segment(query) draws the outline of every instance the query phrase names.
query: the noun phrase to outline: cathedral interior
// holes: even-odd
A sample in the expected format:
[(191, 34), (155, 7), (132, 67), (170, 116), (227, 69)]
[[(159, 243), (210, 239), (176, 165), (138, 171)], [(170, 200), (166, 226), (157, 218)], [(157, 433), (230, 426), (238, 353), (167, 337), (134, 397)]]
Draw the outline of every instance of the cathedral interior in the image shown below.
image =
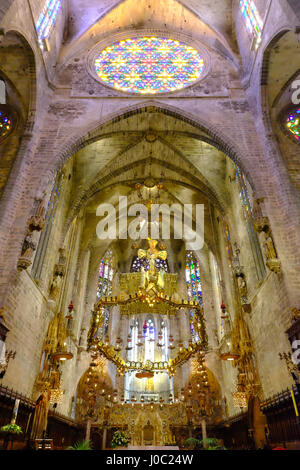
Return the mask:
[(185, 448), (193, 437), (206, 448), (211, 439), (227, 449), (300, 448), (300, 15), (299, 0), (1, 0), (0, 15), (0, 448), (7, 449), (37, 448), (41, 445), (60, 450), (87, 440), (95, 451), (121, 445), (115, 436), (124, 435), (130, 448)]

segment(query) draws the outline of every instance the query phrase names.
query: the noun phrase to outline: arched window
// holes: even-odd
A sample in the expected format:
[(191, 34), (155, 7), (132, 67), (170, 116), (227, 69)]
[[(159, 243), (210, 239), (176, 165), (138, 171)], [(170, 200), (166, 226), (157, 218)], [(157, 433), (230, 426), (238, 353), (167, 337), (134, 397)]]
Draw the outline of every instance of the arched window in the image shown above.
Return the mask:
[(154, 356), (155, 336), (155, 327), (153, 321), (150, 319), (146, 320), (143, 326), (144, 335), (145, 339), (145, 361), (149, 360), (150, 361), (154, 362)]
[[(186, 253), (186, 268), (185, 272), (186, 276), (187, 289), (188, 299), (193, 300), (199, 302), (203, 307), (202, 287), (200, 275), (200, 267), (199, 262), (191, 250)], [(194, 330), (194, 312), (192, 309), (190, 312), (190, 324), (191, 336), (193, 341), (197, 342), (200, 338)]]
[(51, 32), (54, 26), (56, 21), (57, 15), (62, 4), (62, 0), (47, 0), (36, 24), (36, 28), (39, 41), (41, 49), (44, 49), (44, 40), (49, 38)]
[[(132, 262), (130, 272), (140, 272), (142, 267), (143, 267), (145, 271), (149, 271), (149, 260), (146, 258), (139, 258), (138, 256), (134, 256)], [(156, 265), (156, 269), (159, 271), (164, 270), (162, 271), (169, 272), (169, 268), (167, 259), (165, 260), (157, 258), (155, 263)]]
[(200, 267), (199, 262), (191, 250), (186, 253), (186, 271), (185, 269), (188, 295), (188, 299), (196, 301), (203, 305), (202, 288), (200, 274)]
[(138, 335), (139, 325), (138, 320), (134, 320), (131, 330), (131, 338), (132, 344), (131, 342), (132, 347), (131, 354), (131, 361), (138, 361), (138, 340), (139, 342)]
[(10, 116), (4, 111), (0, 110), (0, 139), (4, 138), (11, 132), (12, 128), (12, 122)]
[(141, 94), (153, 94), (170, 92), (184, 88), (196, 82), (201, 76), (204, 70), (204, 60), (200, 52), (190, 46), (176, 40), (170, 38), (156, 37), (152, 36), (150, 37), (136, 37), (125, 39), (110, 45), (101, 51), (95, 60), (95, 71), (97, 75), (106, 85), (125, 92)]
[[(112, 250), (110, 248), (105, 254), (100, 263), (98, 278), (97, 299), (104, 297), (110, 296), (112, 292), (112, 286), (114, 274), (114, 258)], [(110, 314), (110, 307), (102, 307), (102, 315), (103, 321), (102, 334), (107, 336)]]
[(244, 173), (241, 170), (237, 165), (234, 165), (235, 171), (235, 178), (238, 186), (241, 203), (245, 220), (252, 253), (256, 270), (258, 280), (264, 279), (266, 272), (263, 256), (257, 234), (254, 229), (253, 223), (252, 210), (247, 186)]
[(289, 132), (296, 138), (299, 143), (300, 140), (300, 107), (298, 110), (297, 108), (294, 112), (290, 112), (286, 120), (286, 126)]
[(168, 329), (165, 320), (162, 320), (161, 324), (162, 342), (163, 346), (162, 347), (162, 355), (161, 360), (163, 361), (167, 361), (168, 359)]
[(0, 80), (0, 104), (6, 104), (6, 87), (5, 83), (1, 78)]
[(106, 297), (111, 295), (112, 289), (112, 283), (114, 275), (114, 260), (112, 250), (108, 250), (105, 254), (100, 263), (98, 281), (97, 298)]
[(240, 6), (245, 23), (248, 30), (252, 37), (256, 38), (260, 41), (263, 26), (263, 22), (253, 0), (240, 0)]

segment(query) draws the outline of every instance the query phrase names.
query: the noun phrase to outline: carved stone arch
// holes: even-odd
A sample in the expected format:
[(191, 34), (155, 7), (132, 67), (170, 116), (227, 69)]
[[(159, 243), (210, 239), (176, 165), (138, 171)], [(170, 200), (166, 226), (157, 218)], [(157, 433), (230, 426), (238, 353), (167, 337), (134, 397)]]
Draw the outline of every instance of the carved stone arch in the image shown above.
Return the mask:
[[(29, 146), (29, 142), (35, 121), (36, 109), (36, 75), (35, 54), (34, 49), (24, 33), (15, 29), (6, 30), (1, 42), (0, 55), (0, 78), (5, 81), (7, 93), (7, 103), (1, 106), (2, 110), (7, 114), (12, 123), (12, 127), (9, 133), (0, 142), (1, 148), (2, 164), (0, 165), (1, 177), (0, 193), (5, 191), (9, 179), (12, 175), (14, 167), (18, 173), (17, 166), (28, 160)], [(14, 67), (9, 67), (10, 62), (14, 62)], [(14, 182), (14, 187), (18, 186)]]
[(270, 116), (270, 104), (268, 98), (269, 71), (271, 53), (273, 49), (281, 38), (285, 36), (289, 32), (293, 30), (289, 27), (284, 27), (280, 29), (280, 31), (276, 32), (265, 48), (263, 55), (262, 63), (261, 67), (260, 86), (260, 96), (262, 116), (266, 131), (272, 133), (272, 126)]

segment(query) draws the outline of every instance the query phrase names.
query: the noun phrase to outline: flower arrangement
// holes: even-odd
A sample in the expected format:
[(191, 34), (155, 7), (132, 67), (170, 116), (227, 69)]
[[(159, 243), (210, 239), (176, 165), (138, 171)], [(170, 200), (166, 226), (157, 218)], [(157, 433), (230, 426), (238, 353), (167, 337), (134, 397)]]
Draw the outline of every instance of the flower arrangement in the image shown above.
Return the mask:
[(113, 448), (118, 447), (127, 447), (129, 442), (130, 442), (130, 439), (124, 432), (120, 431), (116, 431), (113, 435), (112, 440), (112, 444), (111, 444)]
[(15, 424), (13, 424), (11, 423), (1, 427), (0, 430), (2, 432), (14, 434), (21, 434), (22, 432), (22, 431), (21, 427)]

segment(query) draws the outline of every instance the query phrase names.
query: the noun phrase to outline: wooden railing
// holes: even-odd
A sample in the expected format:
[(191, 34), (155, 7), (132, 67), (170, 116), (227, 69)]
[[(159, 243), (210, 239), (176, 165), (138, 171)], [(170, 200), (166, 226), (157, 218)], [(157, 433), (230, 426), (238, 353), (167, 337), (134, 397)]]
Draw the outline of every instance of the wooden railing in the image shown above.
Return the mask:
[[(289, 404), (293, 406), (291, 393), (291, 389), (287, 389), (275, 395), (274, 395), (261, 403), (260, 406), (262, 411), (266, 411), (268, 409), (285, 405)], [(293, 386), (293, 390), (296, 402), (300, 402), (300, 395), (298, 391), (296, 386)]]
[(64, 415), (55, 411), (56, 410), (49, 410), (48, 417), (52, 417), (59, 421), (63, 422), (71, 426), (78, 427), (80, 427), (84, 425), (83, 423), (76, 421), (71, 418)]
[(13, 401), (17, 399), (20, 399), (20, 403), (24, 405), (32, 408), (35, 407), (35, 402), (29, 398), (22, 394), (14, 390), (7, 387), (0, 386), (0, 399), (3, 398)]

